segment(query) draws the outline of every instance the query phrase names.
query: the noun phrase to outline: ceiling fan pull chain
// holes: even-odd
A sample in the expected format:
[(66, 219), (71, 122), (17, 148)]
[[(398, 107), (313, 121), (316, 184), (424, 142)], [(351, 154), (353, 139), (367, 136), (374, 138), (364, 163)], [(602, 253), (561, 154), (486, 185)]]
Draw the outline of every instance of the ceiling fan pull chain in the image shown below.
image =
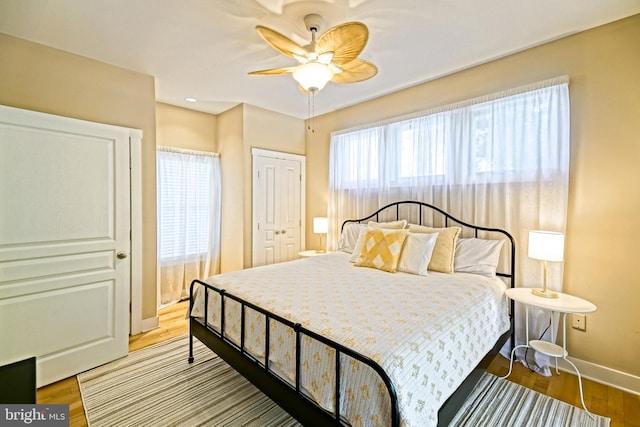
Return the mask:
[(307, 108), (308, 106), (308, 115), (307, 113), (308, 119), (307, 130), (311, 130), (311, 99), (312, 93), (310, 92), (307, 93), (308, 99), (308, 103)]
[(312, 103), (311, 108), (312, 109), (311, 114), (312, 114), (311, 121), (311, 128), (312, 126), (311, 132), (314, 133), (315, 133), (315, 91), (313, 91), (311, 95), (312, 99)]
[(315, 132), (315, 91), (307, 91), (308, 101), (308, 120), (307, 129), (313, 133)]

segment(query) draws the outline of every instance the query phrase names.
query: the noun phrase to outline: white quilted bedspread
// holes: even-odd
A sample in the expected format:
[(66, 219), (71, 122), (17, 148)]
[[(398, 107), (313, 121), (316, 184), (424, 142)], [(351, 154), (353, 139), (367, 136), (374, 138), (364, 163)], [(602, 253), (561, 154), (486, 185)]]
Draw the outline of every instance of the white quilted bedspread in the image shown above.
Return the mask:
[[(500, 279), (462, 273), (448, 274), (431, 272), (427, 277), (401, 273), (393, 274), (370, 268), (356, 267), (348, 261), (349, 255), (344, 253), (332, 253), (327, 255), (217, 275), (206, 281), (211, 284), (332, 339), (369, 357), (382, 366), (393, 382), (398, 396), (402, 426), (436, 426), (439, 408), (509, 327), (504, 283)], [(388, 426), (390, 414), (386, 392), (371, 370), (350, 359), (341, 363), (345, 377), (342, 381), (341, 410), (353, 426)], [(315, 340), (304, 338), (301, 379), (304, 389), (327, 409), (334, 409), (334, 353)], [(294, 349), (295, 339), (291, 329), (271, 323), (270, 330), (269, 366), (292, 382), (295, 377)], [(265, 318), (252, 310), (247, 310), (245, 345), (256, 358), (264, 361)], [(239, 305), (230, 303), (225, 306), (225, 335), (240, 344)], [(219, 330), (220, 321), (219, 298), (210, 292), (208, 314), (209, 324)], [(198, 293), (192, 316), (204, 316), (202, 293)]]

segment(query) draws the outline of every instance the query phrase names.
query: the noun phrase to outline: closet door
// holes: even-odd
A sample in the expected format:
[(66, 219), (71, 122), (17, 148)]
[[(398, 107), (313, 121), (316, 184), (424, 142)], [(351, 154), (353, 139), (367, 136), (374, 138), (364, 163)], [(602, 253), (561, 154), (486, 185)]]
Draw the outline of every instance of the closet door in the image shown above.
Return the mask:
[(290, 155), (277, 157), (278, 153), (265, 153), (260, 149), (261, 154), (253, 156), (253, 184), (254, 197), (253, 210), (253, 266), (266, 265), (296, 259), (301, 248), (303, 196), (302, 175), (304, 163), (299, 157)]
[(130, 220), (129, 129), (105, 125), (6, 107), (0, 107), (0, 225), (0, 365), (34, 356), (37, 360), (37, 385), (42, 386), (128, 354), (129, 299), (131, 267), (130, 256)]

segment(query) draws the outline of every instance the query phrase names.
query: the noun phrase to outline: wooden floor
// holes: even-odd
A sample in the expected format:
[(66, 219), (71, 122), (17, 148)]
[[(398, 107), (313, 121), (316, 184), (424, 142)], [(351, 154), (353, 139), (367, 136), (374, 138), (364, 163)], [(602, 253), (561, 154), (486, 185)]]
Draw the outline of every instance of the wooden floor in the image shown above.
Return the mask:
[[(640, 396), (625, 392), (585, 379), (583, 383), (586, 406), (595, 413), (611, 418), (611, 427), (640, 427)], [(532, 372), (520, 364), (516, 364), (509, 380), (555, 398), (580, 407), (581, 405), (578, 388), (577, 377), (561, 371), (560, 375), (545, 377)], [(152, 331), (129, 338), (129, 350), (134, 351), (176, 336), (188, 333), (188, 325), (185, 315), (188, 302), (183, 302), (159, 311), (160, 327)], [(70, 405), (70, 426), (87, 426), (76, 376), (75, 376), (38, 389), (37, 400), (39, 404), (60, 403)], [(508, 370), (508, 361), (498, 354), (489, 368), (489, 372), (503, 376)]]

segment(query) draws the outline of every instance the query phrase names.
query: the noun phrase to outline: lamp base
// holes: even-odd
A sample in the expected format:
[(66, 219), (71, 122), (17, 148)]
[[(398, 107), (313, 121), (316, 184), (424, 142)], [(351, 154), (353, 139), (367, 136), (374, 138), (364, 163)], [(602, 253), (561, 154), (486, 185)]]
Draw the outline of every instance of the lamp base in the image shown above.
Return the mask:
[(532, 290), (532, 294), (537, 296), (551, 299), (556, 298), (558, 298), (558, 294), (555, 292), (551, 291), (547, 289), (537, 288), (533, 289)]

